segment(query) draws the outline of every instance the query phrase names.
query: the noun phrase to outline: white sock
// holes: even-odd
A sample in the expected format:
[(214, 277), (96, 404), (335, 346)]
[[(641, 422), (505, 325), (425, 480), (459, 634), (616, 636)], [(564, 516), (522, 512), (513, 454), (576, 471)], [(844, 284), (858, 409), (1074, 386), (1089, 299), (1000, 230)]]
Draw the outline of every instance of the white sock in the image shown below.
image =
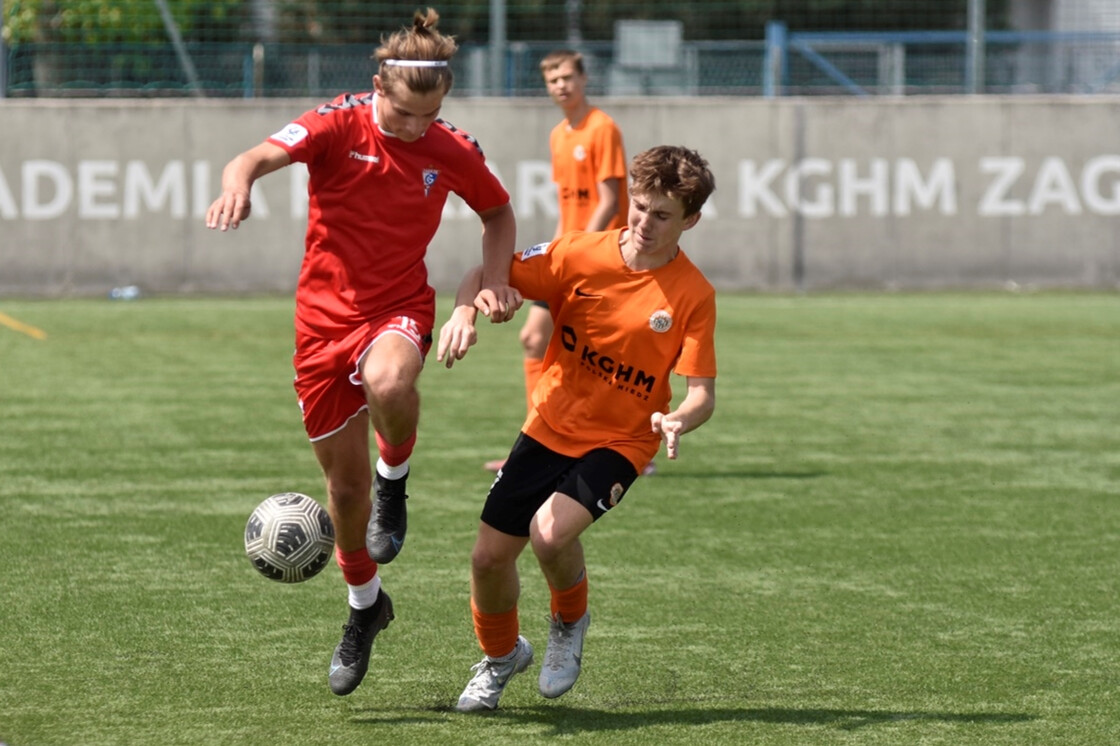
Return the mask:
[(380, 458), (378, 458), (376, 466), (377, 473), (385, 479), (394, 480), (402, 478), (408, 474), (409, 470), (409, 461), (407, 460), (401, 464), (394, 466), (390, 466)]
[(362, 610), (370, 607), (374, 605), (380, 592), (381, 584), (381, 580), (379, 574), (375, 574), (373, 578), (367, 583), (360, 585), (348, 585), (349, 604), (352, 608)]

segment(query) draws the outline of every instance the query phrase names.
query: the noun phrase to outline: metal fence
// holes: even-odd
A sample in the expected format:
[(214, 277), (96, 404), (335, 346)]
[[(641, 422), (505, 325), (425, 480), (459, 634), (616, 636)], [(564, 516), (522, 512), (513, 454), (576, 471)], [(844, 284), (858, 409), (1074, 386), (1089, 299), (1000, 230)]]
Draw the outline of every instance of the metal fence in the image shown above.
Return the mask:
[[(1120, 0), (898, 0), (888, 3), (703, 1), (690, 3), (566, 1), (519, 3), (449, 1), (441, 4), (441, 29), (457, 35), (461, 49), (454, 61), (457, 96), (544, 96), (537, 65), (544, 53), (561, 46), (579, 48), (589, 61), (592, 95), (682, 95), (711, 96), (989, 94), (1049, 93), (1072, 94), (1120, 92)], [(5, 42), (0, 43), (0, 96), (13, 97), (327, 97), (344, 90), (367, 90), (374, 71), (370, 56), (379, 35), (410, 20), (399, 3), (360, 3), (350, 0), (291, 2), (264, 0), (120, 0), (103, 2), (59, 0), (5, 0)], [(1012, 29), (1035, 22), (1027, 11), (1042, 4), (1050, 7), (1043, 29)]]

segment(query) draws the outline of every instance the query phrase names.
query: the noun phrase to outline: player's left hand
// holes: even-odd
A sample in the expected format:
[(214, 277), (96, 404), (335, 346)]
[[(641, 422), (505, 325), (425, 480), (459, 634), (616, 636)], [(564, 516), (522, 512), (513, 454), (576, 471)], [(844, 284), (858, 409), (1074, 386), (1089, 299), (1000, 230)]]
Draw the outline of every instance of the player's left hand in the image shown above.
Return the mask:
[(508, 285), (483, 287), (475, 297), (474, 305), (477, 310), (490, 319), (491, 323), (501, 323), (511, 320), (523, 304), (524, 300), (520, 292), (516, 289)]
[(656, 412), (651, 415), (651, 428), (653, 432), (661, 435), (666, 447), (667, 457), (671, 460), (676, 460), (678, 453), (678, 447), (684, 423), (678, 420), (669, 419), (664, 413)]
[(446, 367), (450, 370), (456, 360), (462, 359), (467, 353), (470, 347), (477, 342), (477, 331), (474, 324), (475, 309), (468, 306), (459, 306), (453, 311), (450, 319), (441, 327), (437, 350), (437, 362), (444, 362)]

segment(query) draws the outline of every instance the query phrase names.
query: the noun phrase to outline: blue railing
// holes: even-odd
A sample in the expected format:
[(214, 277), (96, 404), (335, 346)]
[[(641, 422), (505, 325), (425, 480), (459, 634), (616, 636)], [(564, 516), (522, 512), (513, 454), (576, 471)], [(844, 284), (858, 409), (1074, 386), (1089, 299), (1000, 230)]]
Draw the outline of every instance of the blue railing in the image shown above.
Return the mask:
[[(672, 56), (678, 62), (671, 66), (646, 67), (628, 60), (613, 40), (581, 43), (590, 70), (592, 95), (654, 95), (725, 96), (986, 94), (1073, 94), (1120, 93), (1120, 32), (989, 31), (977, 40), (964, 31), (874, 32), (792, 32), (782, 23), (771, 23), (764, 40), (724, 41), (680, 41)], [(0, 97), (149, 97), (203, 95), (213, 97), (329, 96), (344, 90), (367, 90), (373, 72), (368, 45), (248, 44), (186, 44), (178, 51), (169, 44), (42, 44), (0, 45)], [(485, 45), (464, 45), (454, 61), (457, 96), (544, 96), (537, 62), (561, 41), (512, 42), (496, 58)], [(496, 59), (505, 67), (499, 77), (489, 75)], [(191, 62), (188, 75), (182, 62), (185, 55)], [(500, 90), (492, 90), (494, 79), (500, 80)]]
[[(1037, 93), (1088, 94), (1120, 89), (1120, 32), (989, 31), (975, 39), (965, 31), (862, 32), (790, 32), (783, 23), (775, 22), (767, 26), (763, 94), (768, 97), (828, 93), (857, 95), (935, 93), (987, 93), (994, 94)], [(972, 53), (978, 54), (978, 77), (970, 81), (968, 60)]]

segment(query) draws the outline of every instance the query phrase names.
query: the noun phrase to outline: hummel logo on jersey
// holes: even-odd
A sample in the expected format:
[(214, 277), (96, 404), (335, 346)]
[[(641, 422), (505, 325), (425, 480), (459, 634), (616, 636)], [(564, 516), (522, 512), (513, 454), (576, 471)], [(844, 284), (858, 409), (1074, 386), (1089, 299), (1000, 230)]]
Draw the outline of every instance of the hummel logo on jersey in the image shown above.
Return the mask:
[(350, 158), (373, 163), (379, 163), (379, 156), (359, 153), (357, 151), (351, 150), (349, 154)]

